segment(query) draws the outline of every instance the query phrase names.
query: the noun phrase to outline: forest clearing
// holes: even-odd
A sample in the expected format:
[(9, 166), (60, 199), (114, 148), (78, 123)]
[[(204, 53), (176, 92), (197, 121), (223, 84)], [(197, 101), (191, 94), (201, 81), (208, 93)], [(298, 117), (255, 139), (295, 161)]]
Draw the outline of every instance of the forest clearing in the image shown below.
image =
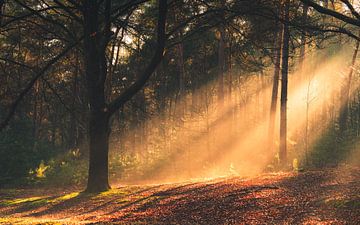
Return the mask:
[(360, 224), (360, 0), (53, 0), (0, 0), (0, 224), (277, 224)]
[(112, 224), (357, 224), (360, 219), (360, 173), (359, 168), (344, 167), (340, 168), (327, 169), (323, 171), (313, 171), (294, 173), (271, 173), (252, 178), (229, 177), (200, 182), (192, 182), (169, 184), (114, 187), (112, 190), (98, 194), (88, 194), (76, 192), (80, 189), (68, 190), (32, 190), (1, 190), (0, 195), (3, 199), (0, 203), (0, 218), (1, 223), (22, 224), (92, 224), (100, 222)]

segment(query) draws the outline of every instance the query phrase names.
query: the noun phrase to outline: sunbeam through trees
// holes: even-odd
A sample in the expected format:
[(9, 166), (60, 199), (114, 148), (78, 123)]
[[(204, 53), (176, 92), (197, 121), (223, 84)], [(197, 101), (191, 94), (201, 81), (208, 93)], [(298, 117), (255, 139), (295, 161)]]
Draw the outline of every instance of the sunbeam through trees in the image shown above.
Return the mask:
[(76, 224), (80, 223), (215, 224), (356, 224), (360, 219), (359, 175), (360, 171), (360, 80), (359, 72), (360, 0), (241, 0), (81, 0), (0, 0), (0, 224), (38, 224), (47, 223)]

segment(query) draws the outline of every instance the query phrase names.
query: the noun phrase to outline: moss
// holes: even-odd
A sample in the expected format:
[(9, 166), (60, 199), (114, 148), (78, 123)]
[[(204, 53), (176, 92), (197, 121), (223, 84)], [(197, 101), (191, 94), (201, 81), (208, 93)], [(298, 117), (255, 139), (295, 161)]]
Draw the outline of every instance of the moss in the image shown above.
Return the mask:
[(111, 190), (104, 192), (103, 192), (96, 196), (96, 198), (100, 198), (107, 197), (126, 195), (132, 193), (130, 192), (125, 190), (119, 189), (111, 189)]
[(31, 218), (25, 218), (21, 219), (15, 218), (7, 218), (9, 217), (1, 218), (0, 216), (0, 224), (6, 224), (23, 225), (35, 224), (37, 225), (41, 224), (42, 225), (57, 225), (64, 224), (64, 223), (59, 221), (55, 221), (39, 220)]
[(56, 198), (51, 200), (49, 200), (49, 202), (53, 202), (56, 203), (67, 200), (74, 198), (78, 196), (79, 196), (80, 192), (73, 192), (68, 194), (67, 194)]
[(360, 198), (357, 198), (353, 199), (327, 199), (324, 201), (325, 205), (326, 205), (337, 208), (360, 208)]
[(4, 206), (14, 205), (18, 204), (31, 203), (42, 200), (45, 197), (30, 197), (28, 198), (19, 198), (8, 200), (7, 200), (0, 202), (0, 205), (6, 205)]
[(142, 188), (136, 187), (124, 187), (122, 188), (111, 189), (108, 191), (106, 191), (99, 194), (94, 197), (96, 198), (113, 197), (123, 197), (131, 194), (141, 189)]
[(81, 193), (77, 192), (74, 192), (67, 194), (57, 197), (44, 196), (38, 197), (18, 198), (11, 199), (0, 201), (0, 205), (5, 206), (19, 205), (28, 206), (39, 206), (48, 204), (53, 203), (57, 203), (71, 199), (76, 197)]

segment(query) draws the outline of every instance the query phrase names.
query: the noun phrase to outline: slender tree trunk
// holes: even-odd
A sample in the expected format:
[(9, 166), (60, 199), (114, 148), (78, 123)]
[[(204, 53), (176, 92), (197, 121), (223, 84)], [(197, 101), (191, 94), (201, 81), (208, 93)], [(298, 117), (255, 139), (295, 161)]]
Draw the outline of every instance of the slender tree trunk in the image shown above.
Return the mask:
[[(185, 76), (184, 55), (183, 43), (182, 40), (183, 36), (183, 32), (180, 28), (176, 34), (176, 38), (178, 42), (175, 47), (174, 52), (176, 56), (176, 63), (178, 75), (178, 81), (176, 97), (175, 105), (176, 113), (176, 117), (180, 119), (178, 121), (179, 125), (183, 125), (183, 119), (186, 109), (186, 104), (185, 83)], [(176, 25), (181, 24), (182, 20), (182, 13), (180, 8), (175, 8), (173, 14), (173, 18)]]
[(349, 111), (349, 102), (351, 85), (354, 68), (356, 61), (359, 49), (360, 42), (358, 41), (357, 40), (350, 68), (350, 72), (349, 72), (347, 80), (345, 86), (343, 87), (342, 94), (342, 101), (343, 105), (341, 107), (339, 119), (340, 130), (344, 132), (347, 128), (347, 123)]
[(192, 83), (191, 81), (191, 116), (195, 116), (196, 115), (198, 111), (199, 97), (200, 92), (199, 92), (198, 88), (199, 84), (198, 77), (202, 76), (201, 69), (202, 68), (200, 63), (201, 59), (200, 54), (196, 54), (194, 57), (194, 61), (198, 63), (198, 69), (196, 72), (196, 79), (193, 79)]
[(283, 34), (282, 57), (281, 80), (281, 97), (280, 104), (281, 102), (280, 111), (280, 147), (279, 156), (281, 166), (286, 166), (287, 162), (287, 103), (288, 81), (288, 71), (289, 49), (289, 41), (290, 37), (289, 28), (289, 14), (290, 0), (286, 0), (285, 4), (284, 13), (284, 19), (285, 21)]
[[(309, 135), (308, 136), (309, 130), (309, 112), (311, 100), (310, 97), (311, 79), (312, 78), (308, 78), (307, 92), (306, 99), (306, 111), (305, 128), (305, 165), (308, 165), (309, 161), (308, 155), (308, 151)], [(315, 69), (314, 67), (313, 69)]]
[[(185, 93), (185, 72), (184, 63), (183, 48), (183, 44), (181, 41), (176, 47), (178, 58), (178, 63), (177, 63), (179, 74), (179, 94), (181, 100), (184, 97)], [(180, 32), (179, 34), (179, 38), (180, 40), (182, 35)]]
[[(219, 32), (219, 36), (218, 55), (218, 68), (219, 72), (218, 77), (218, 106), (219, 110), (221, 110), (223, 106), (224, 102), (224, 82), (225, 62), (225, 23), (224, 25), (225, 18), (224, 11), (221, 16), (222, 16), (222, 24), (220, 25)], [(224, 10), (226, 1), (225, 0), (221, 0), (221, 6)]]
[(232, 68), (233, 70), (232, 63), (232, 41), (230, 37), (229, 36), (228, 43), (228, 56), (227, 63), (228, 85), (228, 94), (227, 92), (228, 98), (228, 104), (229, 104), (231, 108), (229, 109), (231, 110), (230, 115), (230, 123), (229, 132), (231, 136), (235, 136), (234, 132), (235, 124), (235, 106), (232, 94), (233, 94), (233, 79)]
[[(304, 67), (305, 56), (306, 46), (306, 41), (307, 43), (306, 34), (304, 30), (301, 36), (301, 42), (300, 55), (299, 68), (303, 73)], [(308, 6), (307, 4), (303, 4), (303, 13), (302, 18), (305, 22), (307, 20), (307, 16), (309, 7)]]
[(2, 25), (3, 17), (4, 12), (3, 14), (4, 9), (5, 1), (5, 0), (0, 0), (0, 25)]
[(218, 99), (219, 109), (221, 110), (222, 106), (223, 108), (224, 100), (224, 81), (225, 61), (225, 42), (224, 38), (225, 34), (225, 31), (223, 25), (222, 27), (221, 25), (219, 34), (220, 34), (219, 38), (218, 57), (218, 66), (219, 70), (218, 83)]
[(141, 90), (139, 94), (139, 96), (141, 104), (140, 106), (141, 110), (140, 114), (141, 116), (138, 121), (141, 121), (139, 125), (140, 127), (140, 133), (139, 137), (141, 146), (140, 145), (139, 151), (140, 155), (147, 151), (147, 135), (146, 131), (147, 125), (146, 127), (147, 122), (146, 119), (144, 121), (144, 119), (142, 120), (141, 118), (146, 118), (147, 113), (147, 104), (146, 100), (145, 91), (143, 90)]
[[(274, 68), (273, 83), (271, 100), (270, 109), (269, 128), (268, 135), (268, 139), (269, 151), (274, 151), (274, 138), (275, 140), (274, 134), (275, 128), (276, 114), (276, 110), (278, 99), (279, 79), (280, 75), (281, 59), (281, 52), (283, 28), (281, 24), (281, 23), (278, 22), (277, 26), (276, 37), (274, 43)], [(279, 11), (281, 12), (281, 8)]]
[(228, 40), (228, 60), (227, 65), (228, 83), (228, 100), (231, 105), (232, 102), (232, 87), (233, 83), (232, 70), (232, 45), (231, 40)]
[(268, 110), (267, 112), (268, 107), (267, 103), (267, 99), (266, 84), (267, 84), (266, 80), (266, 76), (263, 70), (261, 72), (260, 83), (261, 81), (261, 92), (260, 90), (262, 106), (261, 107), (261, 118), (266, 118), (267, 114)]
[(32, 132), (34, 142), (33, 143), (33, 150), (36, 150), (37, 145), (38, 141), (38, 132), (39, 128), (38, 123), (39, 119), (37, 118), (41, 117), (39, 115), (39, 105), (40, 85), (40, 81), (37, 81), (35, 85), (34, 92), (33, 115), (33, 127)]
[(71, 149), (72, 148), (76, 147), (77, 143), (77, 122), (75, 117), (76, 107), (76, 99), (78, 95), (78, 72), (79, 70), (78, 57), (76, 52), (75, 61), (74, 74), (72, 90), (73, 97), (72, 101), (71, 106), (72, 113), (70, 113), (70, 124), (68, 134), (68, 145), (67, 147)]
[[(108, 64), (108, 71), (107, 78), (105, 82), (105, 87), (106, 99), (111, 102), (113, 94), (112, 91), (112, 80), (114, 72), (118, 62), (119, 56), (120, 43), (119, 43), (115, 40), (114, 40), (111, 47), (111, 51)], [(117, 37), (121, 29), (117, 28), (114, 34), (115, 37)], [(116, 50), (116, 56), (115, 53), (115, 48)]]
[[(179, 74), (178, 81), (179, 81), (178, 85), (178, 94), (176, 103), (177, 107), (176, 106), (178, 113), (180, 119), (181, 119), (180, 122), (181, 124), (183, 120), (180, 118), (183, 118), (186, 110), (186, 103), (185, 84), (185, 73), (184, 62), (183, 49), (183, 45), (181, 41), (180, 43), (176, 45), (176, 50), (178, 58), (177, 59), (177, 65)], [(181, 40), (181, 34), (179, 31), (179, 37)]]

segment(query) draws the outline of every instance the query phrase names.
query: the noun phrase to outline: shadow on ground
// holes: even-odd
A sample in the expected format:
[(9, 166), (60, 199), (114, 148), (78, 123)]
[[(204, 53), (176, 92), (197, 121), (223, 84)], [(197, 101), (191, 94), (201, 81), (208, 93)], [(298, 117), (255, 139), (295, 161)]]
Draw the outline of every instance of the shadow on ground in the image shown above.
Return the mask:
[(243, 179), (236, 177), (197, 183), (188, 183), (172, 185), (140, 186), (127, 186), (114, 189), (110, 191), (97, 194), (88, 194), (77, 192), (64, 193), (45, 196), (37, 195), (42, 192), (38, 190), (25, 190), (27, 197), (15, 198), (13, 193), (6, 194), (6, 190), (1, 190), (0, 194), (3, 198), (0, 202), (0, 221), (12, 223), (38, 223), (55, 221), (59, 223), (93, 223), (101, 221), (111, 223), (152, 223), (169, 224), (173, 223), (188, 224), (236, 224), (240, 223), (253, 224), (305, 224), (312, 223), (357, 224), (353, 221), (360, 221), (360, 169), (351, 167), (327, 169), (323, 171), (310, 171), (302, 173), (281, 173), (265, 174), (256, 178)]

